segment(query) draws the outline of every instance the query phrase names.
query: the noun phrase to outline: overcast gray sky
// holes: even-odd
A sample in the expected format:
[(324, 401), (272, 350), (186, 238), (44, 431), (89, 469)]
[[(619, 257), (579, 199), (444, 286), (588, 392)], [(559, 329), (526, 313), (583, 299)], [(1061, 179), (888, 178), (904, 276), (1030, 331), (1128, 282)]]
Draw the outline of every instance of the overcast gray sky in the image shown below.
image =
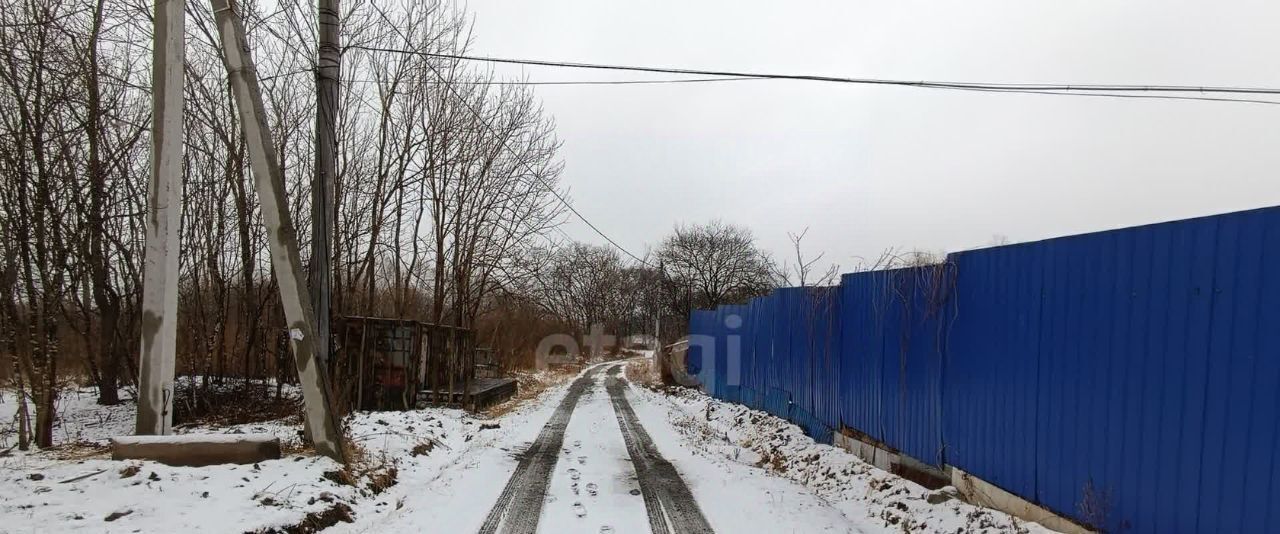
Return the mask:
[[(787, 232), (811, 227), (806, 246), (847, 267), (888, 247), (953, 251), (987, 244), (996, 233), (1020, 241), (1280, 204), (1280, 106), (980, 93), (785, 81), (736, 81), (704, 84), (613, 86), (539, 86), (537, 92), (557, 121), (566, 168), (563, 178), (580, 212), (637, 254), (660, 239), (676, 223), (720, 218), (752, 228), (766, 249), (787, 255)], [(965, 81), (1280, 86), (1280, 5), (1274, 2), (1157, 0), (1101, 1), (738, 1), (470, 0), (476, 18), (474, 54), (556, 60), (869, 77)], [(495, 70), (536, 80), (631, 79), (666, 76), (499, 65)], [(603, 244), (586, 226), (575, 222), (564, 229), (574, 238)]]

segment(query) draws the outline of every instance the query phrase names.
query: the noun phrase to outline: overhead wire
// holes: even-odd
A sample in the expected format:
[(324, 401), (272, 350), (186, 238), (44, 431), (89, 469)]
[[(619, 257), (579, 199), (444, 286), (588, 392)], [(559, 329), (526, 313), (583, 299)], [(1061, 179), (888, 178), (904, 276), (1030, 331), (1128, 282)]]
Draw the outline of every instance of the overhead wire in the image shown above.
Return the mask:
[(1280, 101), (1260, 99), (1179, 95), (1167, 94), (1106, 93), (1075, 93), (1059, 91), (1007, 89), (969, 89), (969, 91), (982, 92), (1026, 94), (1056, 96), (1096, 97), (1103, 98), (1134, 99), (1190, 100), (1199, 101), (1258, 104), (1269, 105), (1280, 105)]
[[(857, 78), (802, 74), (788, 74), (607, 64), (523, 59), (436, 53), (350, 44), (349, 48), (375, 52), (407, 54), (440, 59), (565, 68), (709, 76), (705, 78), (650, 80), (633, 80), (466, 82), (472, 84), (499, 85), (623, 85), (697, 83), (756, 80), (785, 80), (868, 85), (876, 85), (984, 92), (1113, 98), (1132, 98), (1185, 100), (1280, 105), (1280, 101), (1251, 98), (1235, 98), (1219, 96), (1202, 96), (1206, 94), (1280, 95), (1280, 88), (1220, 86), (1146, 85), (1116, 84), (1047, 84), (910, 80), (875, 78)], [(652, 265), (619, 244), (590, 221), (525, 161), (517, 159), (537, 182), (580, 220), (611, 245), (639, 263), (648, 267)], [(450, 81), (431, 64), (426, 64), (492, 135), (499, 135), (496, 130), (453, 86), (456, 82)], [(377, 83), (372, 80), (345, 80), (357, 83)], [(515, 155), (515, 151), (504, 142), (501, 147)], [(1200, 93), (1195, 95), (1167, 93)]]
[[(569, 80), (535, 81), (456, 81), (450, 82), (461, 85), (487, 85), (502, 86), (506, 85), (533, 86), (553, 86), (557, 85), (572, 86), (611, 85), (650, 85), (696, 83), (730, 82), (739, 81), (767, 80), (767, 78), (727, 77), (708, 77), (706, 78), (654, 79), (650, 80)], [(282, 72), (260, 77), (260, 81), (268, 81), (278, 78), (314, 72), (313, 67)], [(379, 80), (343, 78), (342, 82), (359, 83), (379, 83)]]
[[(1280, 88), (1227, 86), (1153, 85), (1117, 84), (1059, 84), (944, 81), (841, 77), (821, 75), (768, 73), (726, 70), (697, 69), (558, 61), (447, 54), (357, 45), (351, 47), (374, 52), (409, 54), (442, 59), (563, 68), (710, 76), (722, 78), (785, 80), (868, 85), (900, 86), (920, 88), (990, 92), (1032, 93), (1061, 96), (1084, 96), (1092, 94), (1103, 97), (1127, 98), (1119, 93), (1201, 93), (1267, 95), (1280, 95)], [(1153, 95), (1146, 98), (1157, 98), (1265, 104), (1280, 104), (1269, 100), (1181, 95)]]
[[(664, 79), (652, 80), (575, 80), (553, 81), (458, 81), (450, 82), (459, 85), (494, 85), (498, 86), (509, 85), (534, 86), (560, 85), (575, 86), (604, 85), (647, 85), (720, 82), (768, 80), (764, 78), (723, 77), (716, 78)], [(347, 79), (343, 81), (357, 83), (379, 83), (375, 80)]]

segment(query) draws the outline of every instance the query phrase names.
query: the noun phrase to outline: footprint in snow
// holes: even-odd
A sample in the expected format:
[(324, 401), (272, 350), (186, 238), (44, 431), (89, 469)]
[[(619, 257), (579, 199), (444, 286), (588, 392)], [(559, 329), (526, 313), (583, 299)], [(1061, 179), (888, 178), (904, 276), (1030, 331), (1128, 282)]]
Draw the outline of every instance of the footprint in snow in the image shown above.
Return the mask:
[(586, 486), (587, 493), (592, 496), (596, 496), (598, 493), (598, 485), (595, 483), (588, 483)]
[(613, 534), (614, 532), (614, 528), (608, 525), (602, 525), (599, 530), (600, 534)]
[(586, 513), (586, 509), (581, 502), (575, 502), (573, 506), (574, 513), (579, 517), (585, 517)]
[(587, 458), (586, 456), (579, 456), (578, 455), (577, 460), (580, 465), (584, 465)]
[(571, 480), (579, 480), (581, 475), (579, 471), (575, 468), (568, 469)]
[(574, 447), (576, 448), (580, 448), (582, 443), (581, 440), (575, 440), (573, 444)]

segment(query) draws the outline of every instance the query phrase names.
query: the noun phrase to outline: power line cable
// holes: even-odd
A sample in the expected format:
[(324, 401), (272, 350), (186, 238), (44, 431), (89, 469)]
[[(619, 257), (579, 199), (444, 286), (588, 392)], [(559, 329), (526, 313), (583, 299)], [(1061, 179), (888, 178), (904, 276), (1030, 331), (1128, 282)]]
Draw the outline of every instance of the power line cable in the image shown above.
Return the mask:
[[(542, 81), (453, 81), (449, 83), (462, 85), (527, 86), (558, 86), (625, 85), (649, 85), (749, 81), (767, 80), (767, 78), (727, 77), (709, 77), (701, 78), (662, 79), (644, 80), (564, 80)], [(307, 68), (298, 70), (283, 72), (267, 76), (261, 77), (260, 81), (268, 81), (282, 77), (311, 73), (315, 69)], [(342, 82), (357, 83), (380, 83), (379, 80), (342, 78)]]
[(1059, 96), (1096, 97), (1131, 99), (1151, 99), (1186, 100), (1274, 105), (1280, 105), (1280, 101), (1260, 99), (1199, 96), (1185, 96), (1166, 94), (1103, 93), (1074, 93), (1059, 91), (1045, 91), (998, 89), (971, 89), (971, 91), (982, 92), (1027, 94)]
[[(1098, 93), (1102, 96), (1113, 97), (1113, 93), (1204, 93), (1280, 95), (1280, 88), (1223, 86), (1147, 85), (1117, 84), (1046, 84), (910, 80), (875, 78), (859, 78), (801, 74), (786, 74), (626, 65), (505, 58), (436, 53), (356, 45), (350, 47), (377, 52), (409, 54), (444, 59), (565, 68), (623, 71), (725, 77), (806, 81), (871, 85), (881, 85), (953, 90), (1017, 92), (1029, 92), (1065, 96), (1081, 96), (1091, 93)], [(1204, 97), (1182, 96), (1177, 99), (1222, 101), (1273, 104), (1277, 102)]]
[[(1280, 89), (1251, 87), (1102, 84), (1044, 84), (907, 80), (872, 78), (857, 78), (795, 74), (783, 74), (606, 64), (503, 58), (436, 53), (357, 45), (352, 45), (347, 48), (378, 52), (408, 54), (441, 59), (568, 68), (711, 76), (717, 78), (686, 80), (551, 82), (487, 82), (496, 85), (613, 85), (651, 83), (683, 83), (759, 79), (808, 81), (870, 85), (881, 85), (939, 89), (1050, 95), (1057, 96), (1083, 96), (1117, 98), (1153, 98), (1265, 104), (1276, 105), (1280, 102), (1270, 100), (1158, 94), (1128, 94), (1133, 93), (1196, 93), (1280, 95)], [(649, 263), (627, 250), (593, 224), (525, 162), (517, 159), (529, 172), (531, 176), (579, 219), (613, 246), (641, 264), (650, 267)], [(454, 88), (452, 83), (431, 64), (426, 64), (492, 135), (498, 135), (496, 129)], [(504, 142), (501, 147), (515, 155), (519, 155)]]
[[(570, 86), (609, 85), (646, 85), (719, 82), (768, 80), (766, 78), (722, 77), (714, 78), (667, 79), (653, 80), (579, 80), (557, 81), (454, 81), (449, 83), (460, 85), (494, 85), (498, 86), (509, 85), (532, 86), (562, 85)], [(355, 83), (379, 83), (379, 80), (351, 79), (344, 79), (344, 81)]]
[(543, 179), (541, 175), (526, 162), (509, 146), (505, 140), (472, 104), (455, 89), (453, 84), (434, 66), (427, 63), (427, 65), (454, 95), (475, 117), (489, 133), (503, 139), (501, 147), (516, 157), (515, 161), (521, 164), (539, 184), (579, 219), (614, 247), (641, 264), (648, 267), (653, 267), (649, 263), (632, 253), (602, 231), (577, 210), (570, 202)]

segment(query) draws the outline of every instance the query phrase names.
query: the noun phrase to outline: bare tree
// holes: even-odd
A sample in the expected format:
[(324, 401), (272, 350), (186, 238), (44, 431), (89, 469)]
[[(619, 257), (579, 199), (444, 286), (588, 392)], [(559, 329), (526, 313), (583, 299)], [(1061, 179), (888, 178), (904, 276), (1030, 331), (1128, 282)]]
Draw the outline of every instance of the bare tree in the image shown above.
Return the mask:
[(656, 255), (663, 268), (671, 308), (677, 316), (687, 318), (691, 309), (710, 308), (723, 304), (738, 303), (766, 294), (778, 285), (777, 269), (771, 257), (756, 245), (754, 236), (749, 229), (715, 220), (703, 225), (680, 225), (659, 245)]
[(14, 350), (20, 371), (30, 389), (37, 412), (33, 438), (38, 447), (52, 446), (57, 394), (59, 334), (65, 299), (75, 286), (71, 276), (74, 259), (73, 243), (66, 236), (77, 222), (65, 191), (77, 191), (84, 161), (83, 125), (78, 123), (76, 109), (81, 106), (81, 73), (74, 67), (79, 52), (65, 36), (82, 6), (46, 0), (23, 0), (0, 9), (0, 75), (0, 109), (7, 110), (0, 119), (0, 175), (6, 176), (6, 185), (0, 193), (8, 234), (0, 238), (16, 242), (16, 290), (6, 300), (7, 314), (17, 326)]
[[(809, 259), (805, 258), (802, 248), (802, 241), (810, 228), (806, 228), (798, 234), (788, 232), (788, 237), (792, 244), (795, 256), (794, 270), (796, 278), (796, 285), (800, 287), (821, 286), (831, 285), (838, 282), (839, 270), (839, 264), (832, 264), (816, 278), (810, 278), (814, 273), (813, 269), (825, 255), (825, 251)], [(778, 275), (787, 285), (792, 285), (790, 266), (784, 264)]]
[[(479, 315), (505, 305), (527, 310), (529, 302), (509, 291), (529, 281), (528, 256), (549, 242), (548, 233), (563, 222), (564, 208), (555, 196), (561, 170), (554, 124), (528, 86), (493, 84), (498, 78), (455, 61), (421, 54), (463, 54), (470, 43), (470, 20), (462, 8), (448, 1), (356, 0), (342, 3), (344, 53), (331, 247), (335, 313), (371, 313), (474, 326)], [(51, 445), (59, 377), (87, 377), (98, 386), (99, 403), (119, 403), (136, 373), (144, 202), (148, 171), (150, 50), (149, 5), (98, 0), (0, 0), (0, 207), (0, 354), (12, 360), (23, 406), (34, 406), (31, 440), (41, 447)], [(179, 273), (179, 372), (200, 376), (206, 389), (233, 379), (290, 380), (281, 346), (282, 314), (269, 261), (261, 215), (211, 13), (204, 4), (191, 2), (187, 13), (183, 208)], [(267, 4), (251, 0), (237, 3), (257, 57), (272, 140), (302, 241), (310, 238), (310, 181), (315, 160), (312, 86), (305, 82), (315, 67), (316, 20), (310, 4), (290, 0)], [(372, 52), (360, 47), (400, 50), (406, 53)]]

